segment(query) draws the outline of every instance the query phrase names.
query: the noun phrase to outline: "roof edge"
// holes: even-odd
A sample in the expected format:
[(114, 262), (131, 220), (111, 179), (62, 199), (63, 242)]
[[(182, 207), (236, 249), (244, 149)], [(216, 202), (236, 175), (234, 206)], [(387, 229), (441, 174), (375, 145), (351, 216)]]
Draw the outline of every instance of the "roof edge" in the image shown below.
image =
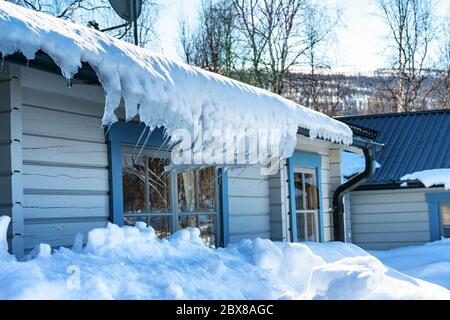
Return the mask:
[(402, 112), (382, 113), (359, 115), (338, 116), (334, 118), (340, 121), (343, 121), (343, 119), (349, 119), (347, 120), (354, 119), (362, 118), (381, 117), (394, 117), (398, 116), (399, 117), (411, 115), (429, 114), (438, 113), (450, 113), (450, 109), (444, 109), (438, 109), (422, 110), (414, 111)]

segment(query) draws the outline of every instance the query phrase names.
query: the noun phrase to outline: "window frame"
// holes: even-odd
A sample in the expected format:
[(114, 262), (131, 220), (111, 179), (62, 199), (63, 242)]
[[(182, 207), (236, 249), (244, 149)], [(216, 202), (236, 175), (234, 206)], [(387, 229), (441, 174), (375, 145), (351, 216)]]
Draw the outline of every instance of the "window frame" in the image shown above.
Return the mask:
[(291, 158), (287, 159), (288, 175), (289, 199), (289, 217), (291, 242), (298, 242), (297, 229), (297, 214), (295, 194), (295, 184), (294, 173), (298, 167), (309, 168), (315, 171), (316, 181), (318, 189), (318, 203), (319, 207), (317, 210), (317, 224), (316, 228), (318, 236), (317, 242), (324, 242), (323, 212), (322, 189), (322, 178), (321, 174), (322, 168), (322, 159), (320, 154), (313, 153), (302, 151), (295, 151)]
[[(137, 216), (141, 213), (132, 214), (132, 213), (124, 215), (122, 179), (122, 147), (125, 145), (170, 151), (171, 147), (163, 128), (155, 128), (148, 138), (146, 136), (149, 132), (149, 128), (142, 123), (119, 121), (109, 127), (106, 131), (108, 150), (110, 191), (110, 221), (120, 226), (124, 226), (124, 216)], [(188, 212), (192, 215), (216, 215), (215, 223), (216, 239), (216, 246), (226, 246), (229, 242), (229, 237), (228, 233), (229, 227), (228, 198), (228, 177), (226, 168), (217, 168), (216, 170), (218, 177), (216, 180), (216, 210), (213, 212)], [(178, 216), (186, 214), (178, 211), (178, 199), (176, 179), (176, 173), (170, 174), (171, 184), (175, 183), (175, 188), (170, 188), (170, 202), (171, 210), (162, 212), (148, 212), (139, 216), (164, 216), (167, 215), (172, 216), (171, 223), (171, 228), (174, 233), (178, 230)]]
[(443, 204), (450, 204), (450, 192), (427, 192), (425, 189), (425, 197), (428, 204), (429, 221), (430, 235), (430, 240), (432, 241), (441, 240), (441, 227), (440, 206)]
[[(308, 223), (312, 220), (313, 226), (314, 236), (316, 243), (319, 239), (319, 222), (318, 224), (319, 216), (320, 205), (318, 199), (316, 199), (319, 208), (313, 209), (306, 208), (302, 209), (298, 209), (296, 204), (295, 211), (296, 217), (297, 241), (309, 241), (307, 240), (308, 234)], [(303, 190), (302, 197), (302, 202), (304, 207), (307, 207), (308, 202), (306, 192), (306, 174), (312, 175), (314, 183), (316, 184), (315, 187), (319, 188), (317, 176), (315, 167), (308, 167), (295, 165), (293, 166), (294, 174), (294, 180), (295, 178), (295, 174), (302, 174), (302, 186)], [(304, 229), (305, 239), (299, 240), (298, 229), (298, 223), (297, 223), (300, 214), (304, 216)], [(319, 197), (319, 193), (315, 196)], [(310, 218), (312, 213), (312, 219)]]

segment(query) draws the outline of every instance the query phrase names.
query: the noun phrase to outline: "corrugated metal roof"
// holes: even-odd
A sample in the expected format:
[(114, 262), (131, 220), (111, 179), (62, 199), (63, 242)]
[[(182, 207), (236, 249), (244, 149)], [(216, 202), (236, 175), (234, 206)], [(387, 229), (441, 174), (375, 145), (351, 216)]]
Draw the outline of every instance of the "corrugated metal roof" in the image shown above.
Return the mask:
[(366, 127), (378, 131), (379, 135), (377, 141), (386, 144), (385, 148), (376, 154), (377, 161), (381, 164), (381, 168), (377, 170), (375, 174), (367, 184), (386, 184), (398, 182), (401, 177), (406, 174), (429, 169), (444, 168), (450, 168), (450, 110), (435, 110), (415, 112), (369, 115), (359, 116), (339, 117), (338, 120), (351, 124)]

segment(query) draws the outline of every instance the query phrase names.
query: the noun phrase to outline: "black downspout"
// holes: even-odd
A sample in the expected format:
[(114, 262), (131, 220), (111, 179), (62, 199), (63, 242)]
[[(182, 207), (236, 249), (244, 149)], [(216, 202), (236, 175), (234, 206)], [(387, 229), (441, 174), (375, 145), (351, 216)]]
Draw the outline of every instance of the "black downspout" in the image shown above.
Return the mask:
[(364, 154), (365, 162), (365, 167), (364, 171), (358, 174), (338, 187), (334, 192), (333, 197), (333, 213), (334, 235), (334, 241), (345, 241), (344, 224), (344, 209), (343, 198), (345, 194), (353, 190), (368, 181), (374, 174), (376, 169), (375, 150), (375, 145), (369, 143), (364, 147), (362, 149)]

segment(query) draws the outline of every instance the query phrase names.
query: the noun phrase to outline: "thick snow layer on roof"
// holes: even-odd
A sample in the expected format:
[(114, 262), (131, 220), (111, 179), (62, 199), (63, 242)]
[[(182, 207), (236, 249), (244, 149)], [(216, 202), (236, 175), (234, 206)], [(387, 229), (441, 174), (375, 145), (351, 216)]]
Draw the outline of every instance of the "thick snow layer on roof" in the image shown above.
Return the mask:
[(444, 185), (445, 190), (450, 190), (450, 168), (445, 169), (433, 169), (421, 171), (405, 175), (399, 179), (402, 181), (419, 181), (427, 188), (433, 186)]
[(450, 299), (450, 292), (443, 287), (407, 276), (385, 266), (377, 259), (355, 245), (337, 242), (324, 244), (314, 243), (278, 243), (263, 239), (245, 240), (226, 248), (212, 249), (204, 245), (197, 229), (183, 229), (163, 241), (155, 238), (155, 231), (138, 222), (137, 227), (121, 227), (110, 224), (105, 228), (89, 232), (87, 245), (82, 249), (80, 237), (76, 241), (73, 249), (60, 248), (51, 253), (50, 247), (44, 244), (38, 245), (25, 262), (19, 262), (5, 252), (0, 257), (0, 299), (297, 299)]
[(119, 105), (122, 97), (125, 101), (127, 120), (139, 114), (140, 120), (150, 127), (165, 126), (169, 135), (176, 129), (183, 128), (192, 133), (195, 125), (202, 121), (203, 130), (214, 129), (224, 132), (228, 129), (233, 131), (242, 130), (275, 129), (281, 131), (281, 157), (289, 157), (294, 149), (298, 127), (309, 129), (311, 138), (320, 137), (338, 143), (350, 144), (352, 140), (352, 133), (348, 126), (325, 115), (306, 108), (272, 93), (211, 73), (172, 60), (120, 40), (108, 36), (95, 30), (23, 8), (4, 1), (0, 1), (0, 52), (5, 56), (19, 51), (29, 59), (33, 59), (37, 51), (41, 50), (49, 55), (61, 69), (64, 76), (69, 79), (80, 69), (82, 61), (88, 63), (96, 73), (106, 93), (106, 101), (103, 124), (108, 125), (117, 121), (114, 111)]
[[(342, 156), (342, 163), (341, 161), (342, 168), (342, 173), (343, 177), (348, 178), (365, 170), (365, 162), (364, 155), (346, 151), (343, 151)], [(376, 163), (376, 167), (377, 169), (381, 167), (381, 166), (377, 161)]]

